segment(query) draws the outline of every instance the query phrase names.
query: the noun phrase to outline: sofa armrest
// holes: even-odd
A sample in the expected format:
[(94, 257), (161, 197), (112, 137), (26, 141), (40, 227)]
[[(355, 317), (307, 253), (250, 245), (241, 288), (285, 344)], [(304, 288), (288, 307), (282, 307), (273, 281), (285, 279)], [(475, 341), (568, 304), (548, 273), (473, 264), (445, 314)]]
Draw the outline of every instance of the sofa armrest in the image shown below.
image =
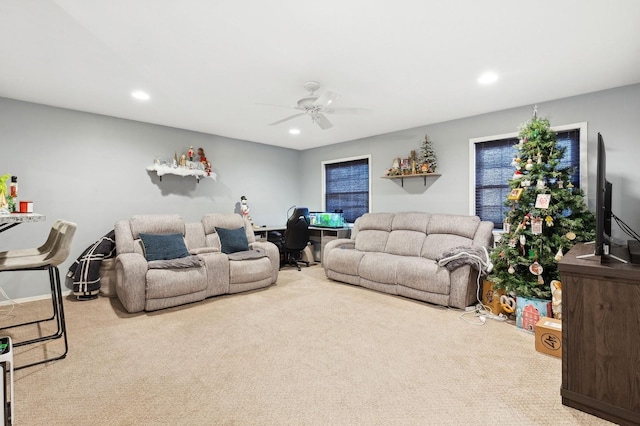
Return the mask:
[(336, 248), (343, 249), (355, 249), (355, 240), (348, 238), (340, 238), (331, 240), (323, 247), (322, 252), (322, 264), (327, 265), (325, 259), (328, 253), (332, 250)]
[(250, 249), (255, 249), (260, 248), (264, 250), (270, 260), (272, 269), (271, 279), (274, 284), (277, 280), (280, 267), (280, 255), (278, 247), (274, 243), (267, 241), (254, 241), (249, 244)]
[(148, 264), (146, 260), (142, 255), (135, 253), (122, 253), (116, 257), (116, 291), (118, 298), (129, 313), (139, 312), (145, 310), (146, 294), (146, 275), (148, 268)]

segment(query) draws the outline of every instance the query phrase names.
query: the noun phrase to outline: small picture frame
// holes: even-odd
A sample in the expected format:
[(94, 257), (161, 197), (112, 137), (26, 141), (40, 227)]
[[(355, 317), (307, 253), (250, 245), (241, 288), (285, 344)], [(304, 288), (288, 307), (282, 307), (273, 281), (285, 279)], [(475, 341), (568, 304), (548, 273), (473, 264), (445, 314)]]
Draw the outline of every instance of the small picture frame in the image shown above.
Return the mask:
[(549, 207), (550, 202), (551, 198), (551, 194), (538, 194), (536, 198), (535, 208), (546, 209)]
[(521, 188), (514, 188), (516, 189), (512, 189), (507, 198), (510, 200), (512, 200), (516, 201), (520, 199), (523, 192), (523, 189)]

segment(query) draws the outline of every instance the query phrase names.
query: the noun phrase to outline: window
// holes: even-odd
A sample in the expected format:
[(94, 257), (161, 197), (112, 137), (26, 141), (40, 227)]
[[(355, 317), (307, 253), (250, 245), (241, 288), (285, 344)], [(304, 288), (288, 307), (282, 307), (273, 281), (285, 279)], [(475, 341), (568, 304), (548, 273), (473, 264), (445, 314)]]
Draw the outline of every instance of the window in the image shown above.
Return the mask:
[(327, 161), (322, 163), (324, 179), (323, 180), (324, 185), (323, 192), (323, 210), (329, 212), (342, 211), (346, 222), (352, 223), (359, 217), (365, 213), (369, 212), (370, 202), (369, 198), (370, 190), (370, 179), (369, 166), (370, 156), (344, 159), (331, 161)]
[[(502, 229), (502, 223), (507, 211), (504, 203), (510, 190), (508, 182), (512, 177), (515, 169), (511, 164), (515, 152), (514, 145), (518, 143), (518, 133), (470, 139), (470, 155), (472, 171), (471, 176), (471, 197), (470, 201), (471, 213), (477, 215), (483, 220), (492, 221), (497, 229)], [(574, 170), (571, 174), (572, 184), (586, 193), (587, 189), (587, 180), (586, 141), (587, 131), (586, 122), (563, 126), (551, 126), (556, 133), (557, 144), (565, 149), (564, 155), (558, 167), (569, 167)]]

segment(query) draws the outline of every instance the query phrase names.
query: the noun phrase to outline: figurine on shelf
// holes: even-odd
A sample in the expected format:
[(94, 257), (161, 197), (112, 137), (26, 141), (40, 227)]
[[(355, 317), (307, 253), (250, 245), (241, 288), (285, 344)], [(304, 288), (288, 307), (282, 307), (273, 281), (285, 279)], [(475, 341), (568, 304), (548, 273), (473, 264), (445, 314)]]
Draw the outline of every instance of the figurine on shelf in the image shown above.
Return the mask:
[(183, 153), (180, 158), (180, 167), (186, 167), (186, 155)]
[(193, 161), (194, 154), (194, 150), (193, 146), (190, 146), (190, 147), (187, 154), (189, 161)]
[(248, 206), (247, 202), (247, 198), (243, 195), (242, 197), (241, 195), (241, 213), (243, 218), (248, 220), (251, 224), (253, 227), (253, 222), (250, 215), (250, 209)]
[(199, 147), (201, 148), (198, 148), (198, 154), (200, 163), (201, 163), (204, 170), (207, 174), (209, 176), (210, 176), (211, 170), (211, 164), (207, 159), (203, 148)]

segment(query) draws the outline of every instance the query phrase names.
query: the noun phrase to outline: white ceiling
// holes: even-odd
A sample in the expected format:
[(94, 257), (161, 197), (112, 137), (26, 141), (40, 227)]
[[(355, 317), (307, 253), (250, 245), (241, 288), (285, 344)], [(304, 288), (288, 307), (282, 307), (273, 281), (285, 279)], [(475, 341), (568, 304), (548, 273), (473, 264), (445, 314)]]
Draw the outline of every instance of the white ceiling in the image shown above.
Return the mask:
[[(325, 0), (321, 1), (281, 0), (0, 0), (0, 96), (4, 97), (186, 129), (296, 149), (306, 149), (424, 125), (640, 82), (640, 1), (636, 0), (460, 0), (438, 1), (416, 0)], [(318, 81), (324, 89), (341, 93), (334, 106), (368, 108), (370, 114), (328, 116), (335, 126), (323, 131), (306, 115), (273, 127), (268, 124), (298, 112), (292, 109), (260, 104), (292, 105), (307, 93), (302, 86), (308, 79)], [(478, 75), (489, 70), (499, 73), (499, 80), (489, 87), (477, 84)], [(152, 95), (148, 102), (133, 101), (129, 93), (138, 88)], [(289, 128), (298, 127), (302, 133), (294, 137), (288, 133)]]

